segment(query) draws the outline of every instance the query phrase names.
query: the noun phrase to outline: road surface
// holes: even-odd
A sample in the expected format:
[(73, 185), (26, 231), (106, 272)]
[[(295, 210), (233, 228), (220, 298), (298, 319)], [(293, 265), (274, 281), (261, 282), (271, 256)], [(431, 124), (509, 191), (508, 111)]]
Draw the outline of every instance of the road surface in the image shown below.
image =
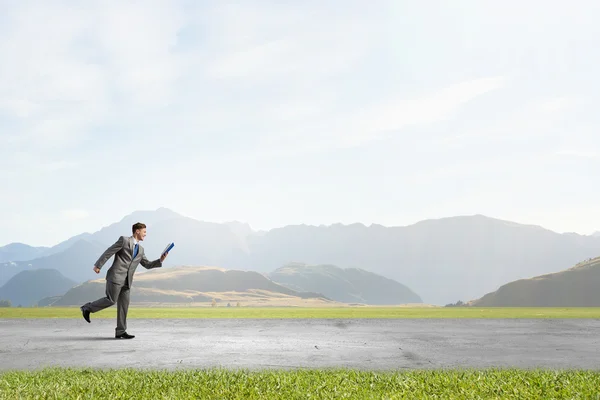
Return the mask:
[(90, 325), (82, 319), (0, 319), (0, 370), (37, 369), (50, 366), (107, 368), (155, 368), (159, 369), (220, 367), (231, 369), (246, 369), (353, 368), (365, 370), (388, 370), (450, 368), (482, 368), (495, 367), (600, 369), (600, 321), (588, 319), (370, 319), (132, 319), (128, 321), (128, 332), (137, 336), (130, 340), (114, 340), (115, 321), (111, 319), (93, 319)]

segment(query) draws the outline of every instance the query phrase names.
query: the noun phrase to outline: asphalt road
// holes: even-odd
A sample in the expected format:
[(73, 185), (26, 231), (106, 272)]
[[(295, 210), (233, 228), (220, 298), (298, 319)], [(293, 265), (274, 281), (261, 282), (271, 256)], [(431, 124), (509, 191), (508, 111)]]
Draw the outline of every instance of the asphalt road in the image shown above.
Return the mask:
[(52, 366), (107, 368), (157, 368), (161, 369), (222, 367), (231, 369), (310, 368), (344, 367), (371, 370), (410, 369), (513, 367), (528, 368), (567, 368), (600, 369), (600, 320), (546, 319), (503, 319), (249, 319), (214, 319), (156, 320), (130, 319), (128, 332), (137, 336), (130, 340), (114, 340), (115, 320), (97, 319), (90, 324), (81, 319), (0, 319), (0, 370), (33, 369)]

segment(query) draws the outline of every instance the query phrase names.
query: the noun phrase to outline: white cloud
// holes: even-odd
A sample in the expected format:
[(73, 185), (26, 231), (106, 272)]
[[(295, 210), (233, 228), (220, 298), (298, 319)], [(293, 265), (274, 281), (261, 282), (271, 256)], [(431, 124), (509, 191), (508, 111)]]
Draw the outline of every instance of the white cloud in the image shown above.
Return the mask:
[(433, 124), (450, 118), (465, 104), (484, 94), (501, 88), (506, 82), (505, 77), (490, 77), (461, 82), (415, 98), (406, 98), (394, 99), (356, 110), (351, 110), (323, 119), (317, 123), (307, 123), (290, 131), (266, 138), (259, 153), (263, 156), (283, 156), (305, 152), (322, 151), (334, 148), (341, 148), (359, 146), (369, 141), (376, 140), (411, 126)]
[(353, 65), (364, 53), (369, 46), (368, 39), (372, 34), (359, 25), (359, 29), (350, 29), (344, 24), (338, 23), (323, 29), (304, 31), (300, 34), (289, 34), (284, 37), (264, 42), (240, 51), (226, 54), (218, 59), (208, 67), (207, 72), (211, 77), (226, 79), (236, 78), (257, 81), (268, 81), (293, 76), (297, 79), (307, 80), (320, 76), (327, 76), (341, 71), (345, 69), (351, 69)]
[(600, 152), (592, 150), (587, 150), (567, 149), (563, 149), (565, 150), (560, 150), (555, 153), (556, 155), (561, 156), (579, 158), (583, 158), (592, 159), (600, 157)]
[(28, 181), (33, 177), (38, 178), (45, 179), (60, 171), (76, 167), (78, 164), (68, 158), (57, 155), (42, 156), (33, 152), (16, 150), (0, 158), (0, 168), (2, 168), (2, 178), (14, 178), (12, 185), (24, 179)]
[[(291, 78), (304, 81), (329, 75), (353, 68), (355, 62), (385, 34), (381, 20), (374, 19), (366, 13), (355, 13), (338, 10), (332, 12), (325, 7), (316, 12), (314, 8), (300, 5), (291, 8), (278, 5), (239, 5), (223, 5), (214, 10), (214, 21), (208, 22), (214, 33), (214, 38), (209, 38), (210, 45), (216, 49), (216, 59), (210, 59), (206, 71), (209, 77), (223, 79), (241, 79), (254, 82), (277, 81), (281, 78)], [(217, 46), (224, 50), (219, 52)]]
[(15, 142), (23, 149), (39, 152), (51, 147), (75, 144), (89, 133), (90, 129), (124, 112), (139, 107), (161, 106), (174, 97), (172, 86), (178, 75), (177, 59), (170, 54), (170, 49), (177, 39), (177, 33), (182, 24), (182, 12), (170, 2), (163, 1), (150, 4), (111, 2), (100, 5), (87, 4), (73, 8), (66, 4), (41, 2), (35, 4), (15, 3), (6, 12), (8, 22), (0, 39), (0, 50), (4, 60), (11, 60), (0, 64), (0, 110), (19, 121), (13, 135), (19, 138)]
[(85, 218), (89, 217), (89, 213), (87, 210), (81, 209), (68, 209), (62, 211), (61, 214), (64, 218), (70, 220), (74, 220), (85, 219)]
[(123, 101), (131, 105), (140, 105), (150, 107), (163, 105), (174, 97), (174, 85), (180, 73), (180, 59), (171, 51), (177, 44), (179, 31), (184, 27), (186, 20), (184, 11), (179, 4), (169, 1), (159, 1), (150, 3), (132, 3), (114, 2), (111, 8), (102, 10), (95, 28), (97, 47), (106, 58), (106, 68), (117, 94), (124, 97)]
[(589, 129), (580, 128), (569, 132), (556, 133), (557, 124), (572, 114), (569, 114), (584, 102), (580, 98), (565, 96), (551, 96), (539, 98), (519, 98), (504, 104), (500, 103), (496, 105), (498, 111), (491, 117), (478, 123), (473, 127), (456, 132), (452, 131), (448, 134), (442, 134), (425, 140), (432, 146), (441, 149), (462, 148), (484, 146), (488, 148), (504, 144), (518, 145), (517, 150), (523, 149), (525, 145), (530, 144), (535, 140), (541, 140), (547, 137), (546, 146), (563, 146), (562, 141), (573, 143), (578, 137), (586, 136)]
[[(539, 181), (543, 167), (584, 169), (597, 159), (597, 119), (594, 115), (597, 51), (590, 39), (597, 36), (597, 15), (588, 7), (552, 7), (526, 6), (516, 2), (502, 6), (502, 15), (474, 3), (467, 8), (440, 4), (433, 13), (431, 6), (387, 1), (371, 5), (356, 0), (340, 4), (317, 2), (267, 2), (207, 3), (174, 1), (75, 3), (60, 0), (53, 2), (3, 2), (0, 6), (0, 53), (4, 61), (0, 65), (0, 181), (15, 196), (0, 199), (0, 208), (12, 212), (0, 216), (11, 236), (30, 237), (21, 221), (38, 220), (49, 228), (37, 232), (40, 239), (88, 225), (93, 220), (127, 208), (104, 192), (87, 199), (85, 193), (96, 192), (99, 185), (113, 184), (135, 193), (169, 175), (169, 188), (143, 201), (156, 203), (203, 196), (202, 192), (231, 184), (238, 168), (266, 182), (285, 181), (298, 162), (293, 156), (372, 144), (364, 154), (372, 165), (354, 166), (341, 154), (338, 165), (369, 193), (393, 195), (391, 186), (377, 181), (377, 163), (389, 165), (388, 173), (409, 183), (427, 181), (432, 187), (476, 173), (500, 177), (508, 170), (525, 183), (519, 169), (535, 162)], [(233, 200), (206, 212), (224, 216), (241, 211), (235, 200), (254, 195), (256, 187), (237, 181), (228, 194)], [(122, 170), (130, 161), (131, 153), (119, 150), (135, 143), (138, 154), (146, 155), (139, 180), (131, 185)], [(320, 204), (290, 212), (296, 220), (330, 213)], [(247, 206), (255, 221), (268, 220), (275, 224), (279, 217), (256, 206)], [(324, 178), (306, 173), (306, 193), (323, 187)], [(360, 217), (359, 211), (335, 209), (341, 218)], [(327, 168), (329, 164), (314, 156), (310, 161), (314, 169)], [(77, 181), (77, 190), (53, 190), (56, 186)], [(248, 159), (279, 157), (275, 162), (248, 163)], [(84, 204), (90, 215), (64, 209)], [(586, 55), (585, 60), (563, 56), (572, 50)], [(264, 190), (278, 196), (279, 187), (264, 183)], [(502, 190), (526, 186), (508, 180)], [(398, 211), (382, 207), (378, 215), (389, 216)], [(337, 181), (335, 195), (349, 197)], [(420, 211), (406, 207), (404, 213), (414, 215)], [(415, 204), (432, 197), (425, 193)], [(45, 207), (37, 207), (38, 198), (43, 198)], [(530, 15), (542, 18), (532, 25)], [(481, 203), (494, 196), (482, 196)]]
[(570, 97), (565, 96), (563, 97), (551, 97), (545, 98), (532, 102), (530, 106), (532, 111), (540, 113), (548, 113), (552, 114), (558, 112), (566, 112), (567, 110), (576, 106), (580, 103), (577, 99)]
[(491, 77), (466, 81), (451, 85), (434, 92), (426, 94), (414, 99), (401, 99), (385, 104), (378, 104), (365, 111), (357, 111), (351, 119), (349, 125), (356, 131), (364, 132), (368, 135), (375, 133), (398, 130), (411, 125), (429, 124), (450, 118), (466, 103), (484, 94), (502, 87), (505, 83), (506, 79), (502, 77)]

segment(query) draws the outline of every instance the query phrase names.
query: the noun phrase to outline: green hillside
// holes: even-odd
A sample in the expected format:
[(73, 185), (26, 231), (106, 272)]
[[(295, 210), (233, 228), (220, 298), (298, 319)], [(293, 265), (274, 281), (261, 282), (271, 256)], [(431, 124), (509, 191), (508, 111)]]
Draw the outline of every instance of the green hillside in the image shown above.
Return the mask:
[(67, 278), (58, 271), (53, 269), (37, 269), (23, 271), (12, 277), (4, 286), (0, 287), (0, 299), (10, 300), (13, 306), (21, 305), (25, 307), (37, 304), (38, 301), (46, 297), (60, 295), (64, 293), (76, 284), (73, 280)]
[(584, 261), (566, 270), (554, 273), (537, 276), (529, 279), (522, 279), (505, 284), (496, 291), (487, 294), (479, 299), (468, 302), (468, 305), (479, 307), (595, 307), (600, 306), (600, 257)]
[[(293, 302), (299, 300), (308, 299), (329, 302), (329, 299), (318, 293), (299, 292), (278, 284), (257, 272), (230, 270), (206, 267), (175, 267), (171, 268), (155, 269), (146, 272), (136, 273), (131, 291), (131, 301), (135, 303), (191, 303), (219, 301), (269, 302), (275, 299), (285, 303), (285, 301)], [(97, 279), (73, 287), (60, 297), (42, 300), (39, 305), (65, 306), (80, 305), (104, 296), (105, 290), (105, 279)]]
[(388, 305), (412, 303), (422, 303), (422, 298), (406, 286), (396, 281), (371, 272), (356, 268), (349, 268), (343, 269), (333, 265), (308, 265), (300, 263), (291, 263), (270, 273), (269, 277), (274, 281), (295, 290), (321, 293), (333, 300), (346, 303), (359, 303), (373, 305)]

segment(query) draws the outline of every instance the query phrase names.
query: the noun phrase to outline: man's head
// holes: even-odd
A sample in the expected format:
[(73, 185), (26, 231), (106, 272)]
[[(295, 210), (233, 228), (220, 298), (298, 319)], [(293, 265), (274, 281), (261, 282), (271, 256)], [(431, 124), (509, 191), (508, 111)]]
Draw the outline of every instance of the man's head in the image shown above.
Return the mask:
[(139, 222), (132, 225), (132, 232), (135, 239), (139, 241), (143, 241), (146, 235), (146, 225), (142, 223)]

